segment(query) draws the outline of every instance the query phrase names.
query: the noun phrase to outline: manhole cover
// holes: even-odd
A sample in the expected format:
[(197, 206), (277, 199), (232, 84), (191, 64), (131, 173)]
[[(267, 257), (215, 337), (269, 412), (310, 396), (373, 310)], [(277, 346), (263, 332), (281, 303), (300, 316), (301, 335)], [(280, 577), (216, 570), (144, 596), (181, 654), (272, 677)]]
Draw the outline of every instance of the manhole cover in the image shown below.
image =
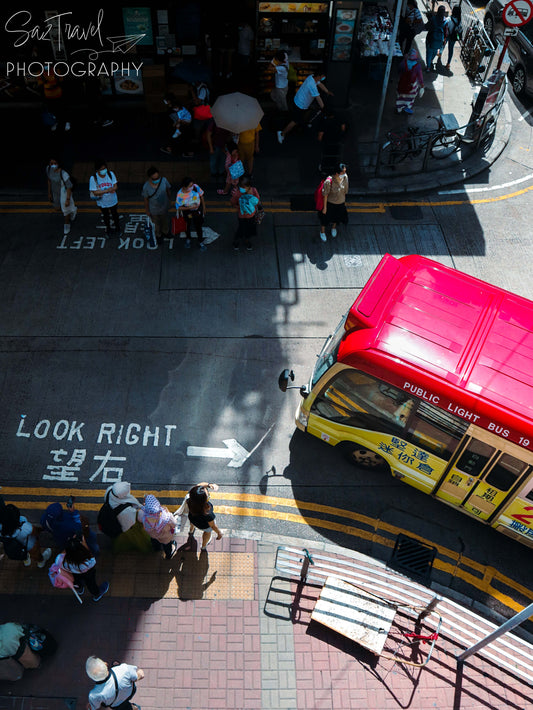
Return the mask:
[(344, 261), (345, 265), (349, 268), (355, 268), (359, 267), (363, 265), (362, 258), (358, 255), (344, 255)]
[(400, 220), (419, 220), (423, 218), (423, 214), (422, 209), (418, 206), (390, 206), (390, 214), (393, 219)]
[(432, 567), (437, 552), (436, 548), (399, 533), (389, 564), (389, 566), (406, 573), (417, 578), (427, 586), (429, 584)]

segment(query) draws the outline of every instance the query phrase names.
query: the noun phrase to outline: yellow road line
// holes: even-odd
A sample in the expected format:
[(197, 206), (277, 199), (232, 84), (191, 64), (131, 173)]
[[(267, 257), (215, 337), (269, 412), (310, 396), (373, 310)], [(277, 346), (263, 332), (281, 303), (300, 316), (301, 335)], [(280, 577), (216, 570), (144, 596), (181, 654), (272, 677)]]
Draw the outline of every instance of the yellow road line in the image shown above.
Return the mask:
[[(495, 197), (435, 201), (431, 200), (378, 201), (370, 202), (348, 202), (348, 211), (359, 212), (384, 213), (388, 207), (424, 206), (431, 207), (443, 207), (495, 203), (521, 196), (533, 190), (533, 184), (520, 190)], [(20, 212), (29, 213), (54, 212), (49, 202), (33, 201), (15, 201), (3, 203), (0, 213), (16, 213)], [(268, 212), (290, 212), (290, 201), (275, 200), (265, 203)], [(218, 202), (207, 201), (206, 204), (209, 209), (218, 212), (234, 211), (235, 208), (227, 207)], [(9, 205), (42, 206), (47, 206), (48, 210), (38, 210), (9, 208)], [(121, 201), (118, 206), (143, 208), (143, 203), (138, 201)], [(96, 212), (97, 209), (92, 202), (81, 201), (76, 204), (82, 206), (94, 205), (91, 210), (78, 209), (82, 212), (87, 211)]]
[[(255, 508), (217, 504), (217, 512), (223, 515), (272, 519), (339, 532), (350, 536), (377, 543), (390, 548), (394, 546), (394, 537), (401, 533), (408, 535), (437, 548), (440, 555), (453, 561), (449, 563), (439, 558), (435, 559), (435, 567), (458, 578), (516, 611), (521, 611), (523, 607), (506, 594), (493, 587), (491, 581), (495, 580), (522, 595), (533, 600), (533, 591), (500, 573), (496, 569), (483, 565), (439, 544), (415, 534), (410, 531), (356, 512), (311, 502), (253, 494), (218, 491), (212, 495), (212, 501), (220, 500), (261, 504), (263, 508)], [(0, 489), (2, 496), (44, 496), (44, 501), (16, 500), (27, 508), (41, 510), (47, 507), (52, 497), (65, 497), (67, 491), (63, 488), (24, 488), (7, 486)], [(136, 489), (131, 492), (139, 499), (150, 493), (171, 505), (170, 500), (177, 504), (186, 494), (186, 490), (170, 490), (166, 489), (154, 491)], [(76, 508), (85, 511), (98, 511), (105, 491), (99, 489), (79, 489), (75, 491), (77, 497), (99, 498), (95, 503), (76, 502)], [(368, 530), (356, 527), (352, 524), (345, 524), (320, 518), (310, 517), (297, 513), (272, 510), (279, 507), (320, 513), (357, 522), (367, 526)], [(474, 575), (462, 566), (481, 573), (482, 577)], [(390, 538), (383, 536), (381, 532), (391, 534)]]

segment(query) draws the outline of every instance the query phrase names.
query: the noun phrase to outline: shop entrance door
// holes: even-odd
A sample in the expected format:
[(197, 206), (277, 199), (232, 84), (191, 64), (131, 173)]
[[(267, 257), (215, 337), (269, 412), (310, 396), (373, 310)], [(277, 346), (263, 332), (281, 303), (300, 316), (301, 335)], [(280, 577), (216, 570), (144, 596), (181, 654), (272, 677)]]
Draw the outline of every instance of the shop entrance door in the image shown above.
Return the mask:
[(480, 519), (488, 520), (494, 515), (512, 490), (526, 479), (530, 472), (533, 461), (533, 454), (477, 427), (470, 426), (456, 454), (451, 460), (435, 493), (436, 497), (463, 508)]

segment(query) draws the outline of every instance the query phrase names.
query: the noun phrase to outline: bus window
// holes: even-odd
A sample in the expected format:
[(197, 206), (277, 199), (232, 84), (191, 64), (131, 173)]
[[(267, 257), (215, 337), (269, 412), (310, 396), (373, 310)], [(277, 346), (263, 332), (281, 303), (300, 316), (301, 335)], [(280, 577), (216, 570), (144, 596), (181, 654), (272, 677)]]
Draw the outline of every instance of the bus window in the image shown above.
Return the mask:
[(322, 376), (337, 360), (338, 349), (345, 332), (344, 327), (345, 317), (343, 317), (337, 326), (331, 337), (327, 340), (319, 356), (313, 372), (311, 385), (314, 386)]
[(477, 478), (488, 462), (496, 449), (482, 441), (476, 439), (472, 439), (461, 455), (455, 467), (462, 472), (472, 477)]
[(516, 480), (524, 471), (527, 466), (525, 462), (519, 460), (508, 454), (503, 454), (485, 478), (486, 483), (501, 491), (507, 491), (512, 487)]
[(320, 416), (346, 425), (396, 434), (408, 441), (423, 447), (443, 459), (449, 460), (456, 449), (468, 426), (465, 421), (416, 398), (393, 386), (364, 373), (351, 369), (340, 372), (322, 391), (314, 400), (311, 410)]
[(410, 440), (431, 451), (442, 459), (449, 460), (456, 450), (468, 427), (467, 422), (449, 413), (423, 401), (420, 401), (416, 411), (409, 422), (409, 430)]

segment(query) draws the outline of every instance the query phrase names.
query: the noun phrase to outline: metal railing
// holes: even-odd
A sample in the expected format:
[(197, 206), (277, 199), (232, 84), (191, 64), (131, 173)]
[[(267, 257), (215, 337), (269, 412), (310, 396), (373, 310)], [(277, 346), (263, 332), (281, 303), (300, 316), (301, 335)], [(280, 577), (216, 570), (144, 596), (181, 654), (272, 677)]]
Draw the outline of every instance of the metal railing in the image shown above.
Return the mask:
[[(497, 630), (498, 626), (466, 608), (441, 595), (437, 595), (430, 589), (421, 585), (386, 568), (361, 560), (354, 561), (343, 558), (329, 556), (311, 551), (313, 564), (306, 569), (305, 583), (302, 578), (302, 568), (310, 551), (290, 547), (280, 546), (276, 551), (275, 568), (281, 573), (300, 579), (301, 584), (316, 582), (323, 584), (326, 578), (332, 575), (367, 589), (375, 595), (382, 595), (390, 599), (397, 598), (399, 606), (403, 603), (413, 606), (426, 607), (430, 604), (438, 604), (439, 612), (443, 619), (440, 634), (449, 637), (459, 644), (467, 648), (480, 641), (488, 634)], [(533, 645), (513, 634), (508, 633), (477, 651), (480, 655), (494, 663), (498, 667), (506, 670), (530, 683), (533, 676)]]
[[(503, 105), (507, 84), (506, 78), (505, 86), (496, 104), (481, 117), (472, 117), (470, 121), (462, 126), (457, 125), (451, 130), (447, 131), (440, 125), (431, 131), (414, 126), (409, 128), (403, 134), (389, 132), (386, 138), (379, 141), (359, 142), (358, 147), (360, 173), (368, 178), (403, 176), (436, 170), (461, 162), (476, 153), (484, 153), (489, 149), (496, 130), (497, 121)], [(451, 149), (447, 153), (437, 150), (439, 141), (443, 142), (443, 135), (449, 136)], [(438, 122), (446, 115), (432, 117)]]

